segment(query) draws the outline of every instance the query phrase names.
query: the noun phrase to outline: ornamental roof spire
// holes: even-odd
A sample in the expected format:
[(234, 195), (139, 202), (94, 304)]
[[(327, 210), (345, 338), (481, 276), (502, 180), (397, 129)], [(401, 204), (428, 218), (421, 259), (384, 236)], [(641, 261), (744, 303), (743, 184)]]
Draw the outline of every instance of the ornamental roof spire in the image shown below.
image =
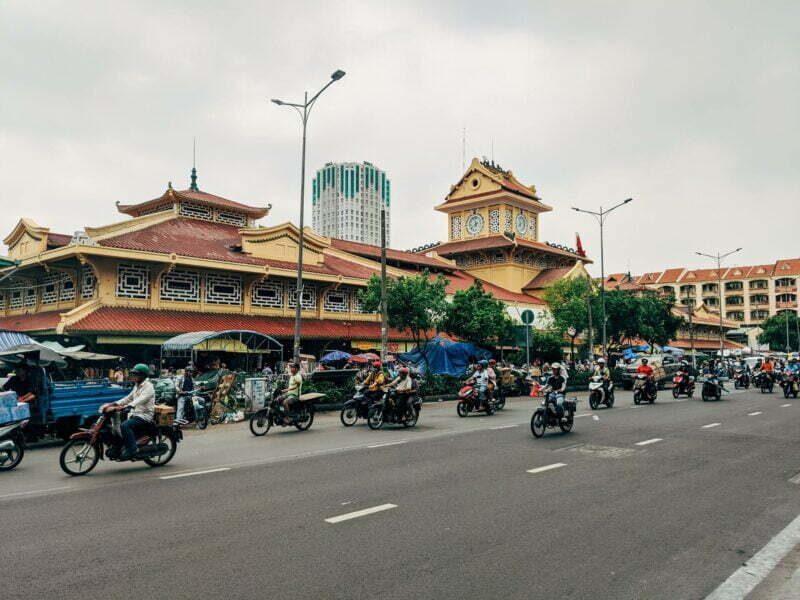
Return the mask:
[(199, 191), (197, 184), (196, 154), (196, 138), (193, 138), (193, 166), (191, 172), (191, 176), (190, 191)]

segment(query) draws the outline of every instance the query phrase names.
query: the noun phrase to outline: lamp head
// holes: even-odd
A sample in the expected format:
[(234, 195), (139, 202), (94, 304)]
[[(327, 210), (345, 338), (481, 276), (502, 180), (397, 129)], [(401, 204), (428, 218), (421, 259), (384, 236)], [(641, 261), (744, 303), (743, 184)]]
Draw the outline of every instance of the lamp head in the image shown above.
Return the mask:
[(331, 74), (331, 79), (335, 81), (336, 81), (344, 77), (346, 73), (342, 70), (338, 69)]
[(283, 105), (284, 103), (284, 102), (278, 99), (271, 99), (271, 102), (275, 103), (277, 105)]
[(634, 199), (632, 198), (626, 198), (628, 199), (624, 200), (624, 204), (626, 204), (632, 201)]

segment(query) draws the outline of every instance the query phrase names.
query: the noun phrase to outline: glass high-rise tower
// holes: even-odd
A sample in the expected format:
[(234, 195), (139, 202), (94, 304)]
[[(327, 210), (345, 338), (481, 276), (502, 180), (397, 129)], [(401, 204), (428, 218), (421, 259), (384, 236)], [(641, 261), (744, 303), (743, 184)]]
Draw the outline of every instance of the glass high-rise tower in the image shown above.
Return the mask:
[(380, 246), (381, 241), (381, 210), (385, 208), (386, 244), (390, 245), (390, 181), (384, 172), (367, 161), (361, 162), (328, 163), (317, 171), (312, 183), (312, 213), (313, 229), (324, 236)]

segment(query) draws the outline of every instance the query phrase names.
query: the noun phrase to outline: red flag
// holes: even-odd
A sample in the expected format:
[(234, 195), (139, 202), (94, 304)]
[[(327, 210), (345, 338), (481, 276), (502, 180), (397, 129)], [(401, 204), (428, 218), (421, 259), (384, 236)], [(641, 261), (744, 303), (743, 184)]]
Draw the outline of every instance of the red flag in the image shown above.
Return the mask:
[(586, 256), (585, 250), (583, 248), (579, 234), (576, 231), (576, 242), (577, 254), (581, 256)]

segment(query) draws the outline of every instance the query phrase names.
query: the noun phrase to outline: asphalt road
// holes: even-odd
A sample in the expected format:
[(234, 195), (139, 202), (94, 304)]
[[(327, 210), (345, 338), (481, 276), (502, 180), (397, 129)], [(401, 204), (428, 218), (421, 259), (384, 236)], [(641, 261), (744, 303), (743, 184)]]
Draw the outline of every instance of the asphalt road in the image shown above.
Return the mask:
[[(491, 598), (658, 599), (706, 598), (800, 514), (800, 486), (789, 481), (800, 472), (798, 441), (800, 402), (752, 392), (733, 394), (722, 402), (674, 401), (662, 391), (656, 404), (633, 408), (629, 394), (620, 393), (615, 409), (587, 412), (585, 401), (572, 434), (549, 433), (539, 441), (530, 436), (529, 419), (535, 403), (529, 399), (512, 400), (502, 413), (458, 419), (453, 403), (425, 405), (418, 428), (371, 431), (364, 425), (343, 429), (336, 414), (321, 416), (308, 433), (277, 429), (257, 439), (241, 423), (188, 433), (173, 463), (157, 470), (138, 464), (101, 463), (91, 475), (81, 478), (64, 477), (57, 465), (58, 447), (31, 450), (17, 471), (0, 476), (0, 564), (4, 565), (4, 598), (198, 598)], [(797, 548), (756, 589), (753, 597), (770, 597), (796, 578)]]

